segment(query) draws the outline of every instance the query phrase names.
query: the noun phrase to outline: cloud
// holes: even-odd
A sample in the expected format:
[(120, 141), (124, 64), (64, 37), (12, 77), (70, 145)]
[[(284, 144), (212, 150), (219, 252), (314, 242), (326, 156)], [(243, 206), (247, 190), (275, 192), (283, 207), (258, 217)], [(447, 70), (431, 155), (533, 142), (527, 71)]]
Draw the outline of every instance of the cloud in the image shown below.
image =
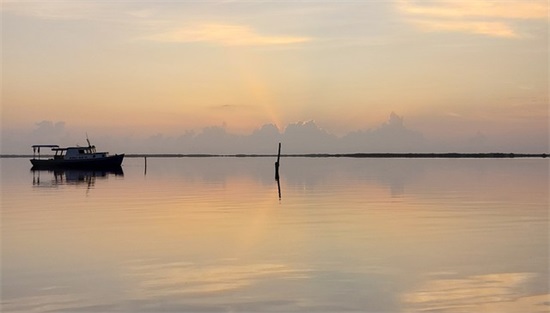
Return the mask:
[(422, 16), (429, 16), (439, 18), (464, 18), (468, 17), (491, 18), (518, 19), (546, 19), (548, 7), (546, 1), (536, 1), (514, 0), (501, 1), (469, 0), (467, 1), (459, 0), (435, 1), (425, 2), (406, 0), (397, 1), (398, 8), (405, 13)]
[(543, 20), (547, 18), (548, 5), (546, 1), (521, 1), (517, 0), (497, 1), (471, 0), (467, 1), (459, 0), (420, 2), (409, 0), (396, 1), (396, 7), (407, 19), (411, 23), (423, 31), (458, 32), (484, 35), (495, 37), (517, 38), (522, 36), (514, 27), (514, 21), (523, 20)]
[(420, 29), (424, 31), (431, 31), (435, 32), (437, 31), (458, 32), (469, 33), (492, 36), (493, 37), (505, 37), (514, 38), (521, 37), (508, 25), (501, 22), (488, 22), (466, 21), (456, 21), (434, 20), (412, 20), (413, 23)]
[(65, 131), (65, 123), (64, 121), (60, 121), (55, 123), (51, 121), (43, 120), (43, 121), (36, 123), (36, 129), (33, 130), (33, 135), (38, 136), (46, 137), (53, 136), (58, 136), (62, 135)]
[[(376, 127), (366, 128), (350, 132), (340, 137), (328, 132), (313, 121), (292, 123), (281, 129), (273, 124), (266, 124), (249, 134), (236, 134), (228, 131), (226, 125), (206, 127), (196, 131), (188, 131), (178, 134), (158, 134), (148, 137), (137, 135), (118, 135), (112, 132), (103, 133), (98, 130), (90, 130), (91, 140), (104, 150), (119, 153), (176, 153), (193, 154), (197, 153), (222, 154), (272, 154), (276, 152), (277, 143), (282, 142), (284, 154), (320, 153), (385, 152), (485, 152), (548, 153), (548, 134), (547, 113), (541, 104), (539, 109), (545, 112), (542, 116), (529, 115), (537, 106), (521, 106), (510, 112), (510, 116), (517, 116), (517, 120), (510, 119), (507, 128), (503, 130), (493, 126), (490, 118), (479, 121), (467, 115), (450, 112), (446, 114), (433, 116), (423, 120), (416, 118), (416, 125), (424, 124), (423, 132), (409, 127), (405, 118), (394, 113), (390, 114), (387, 120)], [(2, 141), (0, 152), (7, 154), (21, 154), (29, 152), (29, 147), (34, 144), (58, 144), (62, 146), (84, 144), (85, 130), (66, 126), (65, 122), (56, 122), (45, 120), (36, 123), (33, 130), (2, 129)], [(433, 132), (423, 133), (433, 124), (437, 130), (442, 125), (447, 128), (446, 134)], [(463, 127), (465, 123), (470, 125), (467, 129)]]
[(23, 16), (29, 16), (49, 20), (73, 20), (90, 19), (91, 17), (96, 15), (103, 6), (99, 3), (95, 1), (41, 1), (23, 1), (3, 0), (1, 11)]
[(308, 37), (286, 36), (276, 36), (264, 35), (259, 33), (251, 27), (244, 25), (209, 23), (203, 23), (162, 32), (143, 38), (152, 41), (175, 43), (183, 43), (204, 42), (227, 46), (259, 46), (282, 45), (301, 43), (312, 40)]
[(243, 110), (247, 111), (256, 110), (257, 106), (252, 105), (240, 104), (225, 104), (221, 105), (215, 105), (208, 107), (213, 110), (232, 111)]

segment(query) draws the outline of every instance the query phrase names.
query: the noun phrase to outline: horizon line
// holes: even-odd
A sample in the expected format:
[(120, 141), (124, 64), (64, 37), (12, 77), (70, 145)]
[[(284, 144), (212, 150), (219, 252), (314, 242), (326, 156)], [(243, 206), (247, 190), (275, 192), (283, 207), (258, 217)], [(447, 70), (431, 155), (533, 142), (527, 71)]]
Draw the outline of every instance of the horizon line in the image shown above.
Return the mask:
[[(281, 157), (295, 157), (318, 158), (409, 158), (546, 158), (550, 156), (548, 153), (523, 153), (485, 152), (474, 153), (448, 152), (400, 152), (396, 153), (378, 152), (376, 153), (310, 153), (288, 154), (281, 154)], [(128, 158), (141, 158), (145, 157), (160, 158), (185, 158), (231, 157), (235, 158), (244, 157), (277, 157), (277, 154), (218, 154), (196, 153), (183, 154), (175, 153), (131, 153), (124, 156)], [(33, 158), (33, 154), (0, 154), (0, 158)], [(42, 157), (50, 157), (53, 155), (42, 155)]]

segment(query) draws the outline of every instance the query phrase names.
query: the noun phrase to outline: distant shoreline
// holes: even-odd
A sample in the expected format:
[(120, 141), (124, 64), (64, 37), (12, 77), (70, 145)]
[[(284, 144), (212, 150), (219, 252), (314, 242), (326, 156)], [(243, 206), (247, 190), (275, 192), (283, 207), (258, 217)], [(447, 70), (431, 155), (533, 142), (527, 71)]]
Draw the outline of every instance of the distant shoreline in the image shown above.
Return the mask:
[[(333, 153), (308, 153), (304, 154), (281, 154), (281, 157), (325, 158), (490, 158), (498, 159), (503, 158), (548, 158), (550, 155), (546, 153)], [(274, 154), (174, 154), (171, 153), (167, 154), (126, 154), (125, 157), (130, 158), (142, 158), (146, 157), (157, 158), (211, 158), (232, 157), (236, 158), (249, 157), (278, 157)], [(32, 158), (34, 155), (3, 154), (0, 158)], [(42, 157), (52, 157), (48, 155), (42, 155)]]

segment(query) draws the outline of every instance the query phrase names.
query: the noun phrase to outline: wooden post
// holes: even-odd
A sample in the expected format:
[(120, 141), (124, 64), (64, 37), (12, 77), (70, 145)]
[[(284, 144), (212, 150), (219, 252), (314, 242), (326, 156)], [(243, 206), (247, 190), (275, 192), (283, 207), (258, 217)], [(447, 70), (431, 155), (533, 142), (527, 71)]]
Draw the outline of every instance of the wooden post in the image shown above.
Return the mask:
[(275, 180), (279, 181), (279, 165), (281, 149), (281, 144), (280, 142), (278, 146), (278, 150), (277, 161), (275, 163)]
[(281, 143), (279, 143), (278, 148), (277, 160), (275, 163), (275, 179), (277, 183), (279, 200), (281, 199), (281, 194), (279, 170), (280, 161), (281, 147)]

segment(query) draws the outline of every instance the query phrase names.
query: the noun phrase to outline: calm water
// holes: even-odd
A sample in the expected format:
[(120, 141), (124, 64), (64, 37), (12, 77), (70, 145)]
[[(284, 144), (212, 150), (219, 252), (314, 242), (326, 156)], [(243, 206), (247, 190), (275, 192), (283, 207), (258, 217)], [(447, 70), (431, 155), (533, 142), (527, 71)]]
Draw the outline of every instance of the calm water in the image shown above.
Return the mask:
[(442, 159), (340, 159), (282, 158), (281, 163), (281, 200), (274, 179), (273, 158), (148, 158), (146, 173), (143, 159), (125, 159), (122, 173), (50, 172), (31, 172), (28, 159), (1, 159), (2, 249), (1, 264), (2, 312), (438, 312), (548, 312), (550, 308), (549, 285), (549, 161), (544, 159), (482, 160)]

